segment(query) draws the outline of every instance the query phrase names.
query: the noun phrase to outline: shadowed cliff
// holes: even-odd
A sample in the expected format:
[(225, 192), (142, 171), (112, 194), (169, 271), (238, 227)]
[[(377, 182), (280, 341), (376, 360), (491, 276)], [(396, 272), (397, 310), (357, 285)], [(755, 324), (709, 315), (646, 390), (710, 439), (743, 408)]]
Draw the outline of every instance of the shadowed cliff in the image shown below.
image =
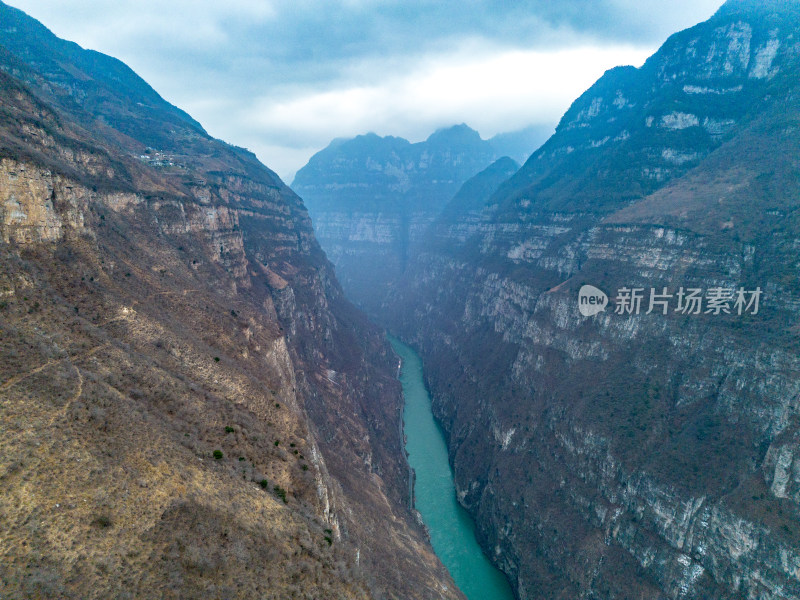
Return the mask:
[[(798, 193), (798, 91), (800, 17), (797, 2), (729, 2), (710, 20), (673, 36), (642, 66), (611, 69), (569, 108), (554, 134), (515, 175), (482, 199), (483, 211), (453, 209), (433, 223), (403, 277), (386, 295), (380, 319), (421, 351), (437, 415), (447, 431), (460, 499), (475, 517), (484, 548), (515, 581), (520, 598), (800, 598), (800, 450), (797, 323), (800, 292), (797, 281)], [(723, 310), (714, 310), (711, 290), (761, 290), (760, 310), (739, 312), (731, 295)], [(585, 283), (597, 286), (612, 298), (605, 312), (586, 318), (578, 310), (578, 291)], [(642, 290), (640, 312), (617, 311), (621, 288)], [(705, 303), (699, 312), (680, 310), (680, 290), (698, 289)], [(668, 294), (667, 312), (648, 302), (653, 294)]]

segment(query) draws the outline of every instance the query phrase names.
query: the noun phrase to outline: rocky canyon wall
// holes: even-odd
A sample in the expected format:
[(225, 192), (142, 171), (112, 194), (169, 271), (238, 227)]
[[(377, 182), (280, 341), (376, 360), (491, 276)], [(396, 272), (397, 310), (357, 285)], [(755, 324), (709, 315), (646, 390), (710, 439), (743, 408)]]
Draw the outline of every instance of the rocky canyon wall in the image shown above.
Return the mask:
[(123, 64), (58, 39), (22, 13), (0, 4), (4, 29), (0, 38), (0, 343), (0, 391), (3, 432), (0, 456), (0, 594), (5, 597), (118, 598), (258, 597), (263, 598), (462, 598), (433, 552), (408, 502), (408, 471), (400, 434), (401, 399), (395, 361), (381, 332), (344, 298), (330, 265), (316, 241), (303, 202), (251, 154), (209, 137), (192, 119), (165, 102)]
[[(612, 69), (569, 108), (553, 137), (497, 192), (485, 195), (481, 214), (452, 207), (433, 224), (425, 243), (382, 305), (381, 320), (421, 351), (437, 415), (447, 432), (460, 500), (475, 517), (483, 547), (510, 576), (520, 598), (800, 598), (799, 367), (796, 327), (800, 295), (797, 279), (798, 209), (798, 39), (800, 20), (796, 3), (728, 2), (711, 20), (674, 36), (641, 68)], [(588, 317), (579, 312), (578, 294), (583, 285), (594, 285), (610, 296), (606, 310)], [(737, 291), (760, 291), (760, 309), (734, 304)], [(705, 302), (698, 313), (681, 303), (689, 289), (697, 289)], [(643, 298), (639, 312), (623, 301), (625, 290), (640, 290)], [(714, 308), (713, 290), (731, 290), (725, 308)], [(648, 304), (653, 293), (663, 304)]]

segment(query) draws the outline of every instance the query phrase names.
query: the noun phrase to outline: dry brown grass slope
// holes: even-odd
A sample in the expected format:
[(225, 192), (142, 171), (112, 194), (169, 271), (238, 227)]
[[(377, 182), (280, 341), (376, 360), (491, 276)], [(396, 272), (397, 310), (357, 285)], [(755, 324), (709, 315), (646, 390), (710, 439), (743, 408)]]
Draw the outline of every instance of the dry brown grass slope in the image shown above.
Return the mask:
[[(316, 243), (302, 202), (248, 154), (192, 132), (176, 130), (171, 168), (139, 160), (140, 141), (79, 124), (66, 109), (52, 107), (18, 80), (0, 72), (0, 492), (0, 598), (460, 598), (406, 504), (407, 466), (401, 453), (399, 387), (393, 376), (391, 358), (379, 332), (343, 299), (329, 264)], [(199, 136), (196, 146), (180, 146), (184, 136)]]

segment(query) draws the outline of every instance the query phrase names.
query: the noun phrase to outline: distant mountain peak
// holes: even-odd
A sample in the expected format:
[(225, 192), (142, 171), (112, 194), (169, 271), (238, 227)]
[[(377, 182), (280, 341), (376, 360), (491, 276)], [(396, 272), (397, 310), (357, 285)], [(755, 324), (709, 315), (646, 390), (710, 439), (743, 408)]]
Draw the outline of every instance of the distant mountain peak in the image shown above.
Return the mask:
[(479, 144), (484, 141), (478, 132), (462, 122), (461, 124), (438, 129), (427, 138), (426, 142), (430, 145), (471, 144)]

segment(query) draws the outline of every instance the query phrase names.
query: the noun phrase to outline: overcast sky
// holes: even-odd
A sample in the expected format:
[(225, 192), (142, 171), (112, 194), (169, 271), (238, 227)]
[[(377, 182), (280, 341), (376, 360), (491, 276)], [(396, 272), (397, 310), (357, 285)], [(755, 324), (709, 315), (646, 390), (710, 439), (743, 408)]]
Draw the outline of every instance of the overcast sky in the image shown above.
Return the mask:
[(465, 122), (486, 137), (532, 125), (555, 125), (570, 103), (607, 69), (622, 64), (640, 65), (672, 33), (709, 18), (723, 0), (458, 0), (234, 0), (114, 0), (7, 0), (45, 24), (59, 36), (122, 59), (168, 100), (187, 111), (215, 136), (252, 150), (288, 183), (309, 157), (336, 137), (350, 137), (370, 131), (419, 141), (439, 127)]

